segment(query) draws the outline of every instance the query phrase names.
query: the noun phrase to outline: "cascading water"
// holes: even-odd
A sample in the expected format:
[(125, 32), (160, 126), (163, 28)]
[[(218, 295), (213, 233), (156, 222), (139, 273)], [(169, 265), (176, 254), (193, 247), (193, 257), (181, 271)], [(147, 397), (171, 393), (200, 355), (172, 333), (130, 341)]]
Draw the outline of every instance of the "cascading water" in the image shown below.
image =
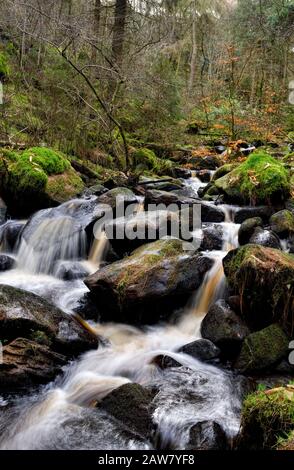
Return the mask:
[[(212, 419), (221, 425), (230, 438), (238, 432), (241, 401), (238, 381), (228, 372), (217, 367), (203, 363), (183, 353), (175, 352), (182, 346), (200, 337), (200, 324), (212, 301), (223, 296), (224, 282), (222, 259), (228, 250), (237, 246), (237, 227), (228, 214), (223, 225), (223, 251), (208, 253), (214, 260), (214, 265), (206, 275), (201, 286), (177, 323), (147, 328), (143, 331), (130, 326), (117, 324), (91, 324), (91, 328), (109, 341), (97, 350), (86, 353), (78, 360), (67, 366), (62, 377), (43, 389), (39, 395), (19, 399), (17, 405), (3, 410), (1, 426), (5, 429), (0, 440), (0, 449), (144, 449), (153, 448), (151, 443), (133, 436), (127, 437), (125, 428), (98, 409), (91, 409), (93, 405), (114, 389), (127, 382), (136, 382), (159, 391), (154, 400), (153, 420), (157, 425), (161, 446), (183, 450), (188, 443), (190, 428), (198, 422)], [(54, 277), (54, 265), (57, 260), (68, 259), (80, 261), (84, 256), (84, 262), (100, 265), (107, 248), (108, 241), (104, 235), (94, 242), (86, 261), (84, 231), (76, 229), (76, 221), (71, 219), (70, 204), (67, 204), (63, 217), (43, 218), (27, 238), (22, 236), (17, 258), (17, 269), (0, 274), (0, 282), (24, 288), (50, 299), (70, 313), (87, 289), (81, 280), (65, 281)], [(180, 363), (183, 367), (161, 370), (154, 363), (154, 358), (161, 354), (168, 355)]]

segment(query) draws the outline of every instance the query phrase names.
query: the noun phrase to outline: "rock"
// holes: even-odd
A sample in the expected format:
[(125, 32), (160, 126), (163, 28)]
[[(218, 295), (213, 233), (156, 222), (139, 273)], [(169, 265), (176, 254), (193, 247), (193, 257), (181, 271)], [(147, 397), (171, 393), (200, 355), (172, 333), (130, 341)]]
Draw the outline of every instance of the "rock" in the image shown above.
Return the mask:
[(225, 357), (232, 357), (239, 352), (242, 342), (250, 332), (244, 323), (235, 313), (224, 300), (220, 300), (210, 307), (208, 312), (204, 318), (201, 325), (201, 333), (202, 337), (211, 341), (220, 348)]
[(224, 153), (227, 149), (226, 146), (222, 145), (216, 145), (214, 148), (214, 149), (216, 152), (216, 153), (220, 154)]
[(272, 324), (266, 328), (248, 335), (243, 342), (240, 354), (235, 363), (234, 367), (243, 373), (256, 373), (263, 370), (267, 370), (272, 368), (280, 362), (283, 358), (287, 357), (289, 345), (289, 339), (278, 324)]
[(101, 184), (96, 184), (92, 186), (89, 186), (91, 187), (85, 189), (82, 195), (83, 197), (100, 196), (108, 191), (108, 189), (104, 186)]
[(228, 443), (226, 435), (224, 431), (221, 426), (217, 423), (213, 421), (204, 421), (198, 423), (191, 428), (190, 433), (190, 437), (189, 442), (185, 450), (189, 450), (196, 451), (200, 450), (209, 451), (214, 450), (212, 451), (228, 450)]
[(220, 349), (216, 346), (210, 341), (206, 339), (199, 339), (199, 340), (192, 342), (181, 347), (178, 352), (187, 354), (203, 362), (208, 362), (219, 357), (220, 353)]
[(217, 179), (214, 183), (217, 188), (223, 193), (227, 202), (232, 203), (246, 203), (261, 204), (270, 202), (273, 203), (280, 203), (286, 200), (290, 193), (290, 174), (286, 167), (278, 160), (264, 152), (255, 152), (236, 168), (229, 173)]
[(197, 170), (201, 170), (205, 169), (210, 170), (214, 170), (220, 166), (221, 164), (218, 158), (219, 157), (208, 155), (210, 156), (200, 157), (193, 157), (188, 161), (193, 165), (193, 169)]
[(85, 278), (85, 277), (89, 275), (89, 270), (84, 267), (80, 262), (74, 261), (62, 261), (57, 263), (57, 265), (55, 269), (55, 273), (56, 277), (68, 281)]
[(115, 217), (118, 213), (119, 209), (124, 210), (129, 206), (138, 204), (138, 200), (136, 196), (130, 189), (123, 187), (118, 187), (108, 191), (102, 195), (97, 199), (100, 204), (108, 205), (113, 211)]
[(0, 254), (0, 272), (12, 269), (15, 263), (15, 259), (10, 256), (4, 254)]
[(97, 406), (105, 411), (124, 424), (127, 428), (145, 438), (151, 440), (155, 426), (152, 420), (152, 414), (151, 405), (153, 397), (152, 393), (140, 385), (135, 383), (127, 383), (114, 390), (105, 397)]
[(135, 324), (151, 324), (167, 318), (177, 308), (185, 305), (189, 297), (200, 285), (204, 275), (212, 265), (213, 261), (197, 252), (184, 251), (183, 243), (177, 239), (163, 239), (143, 246), (134, 251), (130, 256), (101, 269), (87, 278), (85, 282), (96, 302), (97, 307), (107, 321), (113, 320)]
[(0, 372), (1, 390), (9, 393), (19, 391), (27, 392), (27, 387), (33, 387), (39, 384), (43, 384), (53, 380), (56, 375), (61, 372), (62, 367), (66, 361), (66, 357), (55, 352), (51, 351), (49, 347), (45, 346), (24, 338), (18, 338), (3, 348), (3, 360), (0, 364)]
[(261, 227), (263, 226), (263, 222), (261, 218), (259, 217), (255, 217), (244, 220), (241, 225), (238, 234), (238, 240), (240, 245), (244, 245), (247, 244), (254, 233), (256, 227)]
[(245, 207), (236, 211), (234, 219), (235, 224), (242, 224), (245, 220), (253, 218), (261, 218), (264, 223), (267, 223), (270, 217), (275, 211), (276, 210), (272, 207), (268, 206), (260, 206), (256, 207)]
[(202, 222), (212, 222), (219, 223), (224, 221), (225, 219), (225, 215), (223, 211), (213, 204), (201, 201), (201, 218)]
[(13, 287), (5, 285), (0, 285), (0, 314), (1, 336), (7, 340), (12, 340), (20, 336), (21, 337), (31, 338), (33, 333), (40, 332), (45, 334), (52, 349), (63, 354), (67, 354), (73, 356), (90, 349), (97, 348), (98, 344), (98, 340), (96, 336), (85, 329), (71, 316), (65, 313), (35, 294)]
[(256, 228), (255, 228), (254, 232), (249, 241), (250, 244), (254, 244), (272, 248), (281, 249), (281, 246), (279, 238), (275, 235), (275, 233), (269, 230), (265, 230), (259, 227), (258, 227)]
[(275, 249), (262, 247), (257, 245), (247, 245), (239, 249), (231, 251), (223, 260), (224, 269), (228, 282), (230, 288), (232, 292), (240, 295), (242, 316), (246, 323), (252, 330), (259, 330), (275, 322), (279, 323), (284, 326), (290, 336), (293, 330), (294, 322), (294, 256)]
[(238, 167), (239, 164), (237, 163), (228, 163), (218, 168), (215, 172), (212, 178), (212, 180), (213, 182), (229, 173), (233, 170)]
[(221, 225), (215, 224), (214, 225), (210, 225), (202, 229), (203, 236), (200, 248), (200, 250), (204, 251), (208, 251), (221, 250), (223, 246), (223, 230)]
[(192, 205), (199, 202), (197, 199), (178, 195), (173, 192), (162, 191), (158, 190), (148, 190), (146, 192), (144, 206), (145, 210), (148, 210), (148, 205), (158, 205), (162, 204), (167, 207), (172, 204), (178, 207), (185, 205)]
[(288, 199), (285, 203), (285, 209), (291, 211), (293, 214), (294, 212), (294, 199), (292, 198), (293, 199)]
[(294, 234), (294, 215), (291, 211), (287, 210), (282, 210), (272, 215), (270, 219), (270, 226), (273, 231), (280, 237), (282, 238), (286, 238), (293, 234)]
[(191, 177), (192, 175), (191, 170), (187, 168), (179, 167), (177, 167), (173, 169), (173, 176), (176, 178), (180, 178), (187, 179)]
[(203, 182), (207, 182), (208, 183), (211, 179), (211, 170), (207, 170), (203, 169), (205, 170), (200, 170), (197, 172), (197, 176), (199, 180)]
[(13, 252), (17, 244), (20, 234), (25, 225), (25, 222), (19, 221), (9, 220), (4, 224), (0, 226), (0, 244), (2, 248), (3, 252)]
[(179, 216), (177, 213), (169, 211), (160, 210), (158, 211), (140, 212), (130, 217), (121, 217), (112, 221), (105, 226), (105, 232), (115, 252), (120, 256), (122, 256), (133, 251), (144, 244), (153, 242), (161, 238), (163, 235), (168, 236), (172, 235), (171, 227), (173, 222), (175, 224), (175, 228), (179, 228)]
[(173, 358), (167, 355), (159, 355), (155, 357), (154, 357), (150, 363), (155, 365), (161, 369), (163, 370), (175, 367), (178, 368), (178, 367), (182, 367), (182, 364), (177, 361)]

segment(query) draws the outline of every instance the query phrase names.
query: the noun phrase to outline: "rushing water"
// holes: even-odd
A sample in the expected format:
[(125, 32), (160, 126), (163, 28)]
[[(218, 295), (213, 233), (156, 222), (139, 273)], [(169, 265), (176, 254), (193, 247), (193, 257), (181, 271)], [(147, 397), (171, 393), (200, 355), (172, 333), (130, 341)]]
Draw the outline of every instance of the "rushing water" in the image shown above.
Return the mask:
[[(134, 382), (159, 390), (154, 399), (153, 421), (157, 424), (162, 445), (183, 450), (188, 443), (190, 428), (199, 421), (213, 420), (221, 425), (230, 438), (238, 432), (241, 401), (238, 380), (230, 373), (220, 368), (203, 363), (185, 354), (176, 352), (181, 346), (200, 338), (200, 324), (212, 302), (224, 296), (225, 282), (222, 266), (222, 259), (230, 249), (237, 247), (238, 226), (233, 222), (234, 208), (220, 205), (226, 216), (225, 222), (221, 224), (223, 229), (223, 247), (221, 251), (207, 253), (214, 261), (213, 266), (203, 279), (202, 285), (195, 294), (177, 323), (149, 327), (144, 330), (126, 325), (114, 324), (91, 324), (91, 328), (109, 341), (95, 351), (88, 352), (65, 368), (63, 376), (47, 386), (36, 396), (19, 398), (13, 406), (3, 411), (0, 449), (152, 449), (151, 442), (127, 434), (124, 427), (103, 412), (92, 408), (94, 404), (120, 385), (130, 382)], [(28, 290), (48, 299), (70, 314), (87, 289), (81, 279), (66, 281), (57, 277), (56, 264), (64, 260), (78, 263), (89, 272), (97, 270), (107, 251), (108, 241), (104, 235), (94, 241), (87, 260), (85, 231), (72, 217), (70, 211), (72, 204), (65, 206), (65, 213), (52, 218), (49, 212), (36, 215), (37, 223), (32, 219), (32, 228), (27, 236), (23, 234), (19, 240), (15, 269), (0, 274), (0, 282)], [(160, 370), (152, 360), (159, 354), (167, 354), (180, 363), (183, 367)], [(199, 181), (192, 177), (190, 183), (197, 192)], [(141, 202), (138, 210), (143, 210)]]

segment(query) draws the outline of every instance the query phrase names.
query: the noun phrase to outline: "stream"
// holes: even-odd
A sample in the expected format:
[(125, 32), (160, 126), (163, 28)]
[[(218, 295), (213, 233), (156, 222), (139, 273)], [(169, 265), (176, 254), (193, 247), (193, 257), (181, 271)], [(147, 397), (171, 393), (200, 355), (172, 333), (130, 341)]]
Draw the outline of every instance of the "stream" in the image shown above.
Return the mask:
[[(142, 437), (129, 434), (124, 426), (99, 408), (93, 409), (93, 404), (121, 385), (131, 382), (136, 382), (148, 388), (159, 390), (153, 401), (154, 407), (153, 418), (163, 448), (184, 449), (188, 446), (190, 428), (199, 422), (210, 420), (220, 424), (229, 439), (233, 439), (239, 431), (242, 396), (242, 379), (226, 369), (201, 362), (186, 354), (176, 352), (181, 346), (201, 338), (200, 325), (211, 304), (225, 295), (226, 285), (221, 261), (228, 251), (237, 247), (239, 225), (234, 223), (235, 207), (218, 205), (225, 214), (225, 222), (221, 222), (223, 237), (222, 250), (205, 253), (215, 261), (210, 271), (205, 275), (201, 287), (193, 294), (183, 314), (176, 322), (139, 329), (128, 325), (113, 323), (98, 324), (90, 321), (90, 327), (109, 341), (97, 349), (84, 354), (64, 367), (63, 374), (50, 384), (42, 387), (38, 393), (14, 399), (3, 413), (0, 425), (0, 449), (153, 449), (153, 445)], [(53, 215), (46, 219), (46, 211), (40, 211), (31, 218), (19, 241), (16, 252), (10, 254), (7, 243), (2, 235), (1, 251), (15, 258), (15, 266), (12, 270), (0, 273), (0, 284), (6, 284), (27, 290), (47, 299), (70, 315), (79, 304), (80, 300), (88, 290), (83, 282), (83, 278), (66, 281), (61, 276), (65, 261), (56, 264), (56, 260), (74, 260), (85, 273), (84, 277), (98, 269), (107, 252), (108, 242), (105, 237), (94, 241), (87, 259), (85, 231), (75, 230), (75, 222), (71, 215), (72, 207), (82, 202), (75, 199), (55, 209)], [(183, 365), (179, 368), (174, 367), (161, 370), (152, 363), (152, 359), (160, 354), (167, 355)], [(205, 186), (194, 176), (185, 182), (197, 197), (198, 188)], [(6, 403), (0, 398), (0, 407)]]

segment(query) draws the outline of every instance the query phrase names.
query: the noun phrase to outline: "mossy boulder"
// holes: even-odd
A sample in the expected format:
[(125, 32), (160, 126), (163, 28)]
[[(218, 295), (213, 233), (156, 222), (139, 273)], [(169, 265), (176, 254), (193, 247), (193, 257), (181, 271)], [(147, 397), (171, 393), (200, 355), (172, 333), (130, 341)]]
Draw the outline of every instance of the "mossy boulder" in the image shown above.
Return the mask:
[(286, 434), (293, 430), (294, 426), (294, 387), (290, 385), (289, 386), (276, 388), (271, 390), (256, 392), (247, 396), (243, 405), (241, 425), (241, 432), (238, 441), (238, 448), (241, 450), (271, 450), (279, 444), (281, 438), (285, 438)]
[(101, 314), (101, 318), (108, 321), (112, 320), (134, 324), (152, 324), (168, 318), (175, 309), (185, 305), (190, 296), (201, 284), (204, 275), (212, 265), (213, 261), (199, 253), (185, 251), (183, 242), (177, 239), (162, 239), (137, 249), (128, 257), (104, 267), (86, 279), (85, 282), (91, 293)]
[(276, 249), (268, 248), (256, 245), (247, 245), (236, 250), (231, 251), (223, 260), (224, 269), (228, 282), (230, 288), (233, 293), (240, 295), (241, 309), (242, 316), (245, 321), (254, 331), (265, 327), (275, 322), (281, 324), (291, 336), (294, 329), (294, 256)]
[(212, 180), (213, 181), (215, 181), (220, 178), (226, 175), (232, 171), (240, 165), (237, 163), (228, 163), (218, 168), (213, 175)]
[(262, 227), (256, 227), (249, 241), (250, 244), (254, 244), (272, 248), (281, 249), (281, 246), (280, 241), (278, 237), (275, 233), (270, 230), (266, 230), (261, 228)]
[(257, 152), (251, 155), (248, 159), (226, 175), (218, 179), (214, 182), (215, 186), (224, 194), (225, 198), (228, 202), (241, 203), (250, 203), (254, 205), (265, 203), (271, 203), (283, 201), (289, 196), (290, 190), (290, 172), (282, 163), (273, 157), (266, 153)]
[(7, 204), (10, 214), (17, 216), (26, 216), (35, 211), (45, 207), (52, 206), (69, 199), (75, 196), (82, 191), (84, 184), (79, 176), (72, 167), (68, 159), (60, 152), (47, 148), (39, 147), (35, 147), (21, 152), (15, 152), (8, 150), (3, 150), (0, 165), (0, 192)]
[(294, 214), (290, 211), (285, 209), (285, 210), (280, 211), (272, 215), (270, 219), (270, 224), (271, 228), (279, 237), (284, 238), (294, 234)]
[(284, 358), (287, 356), (289, 345), (289, 339), (280, 326), (276, 324), (273, 324), (262, 330), (253, 333), (247, 336), (243, 342), (240, 354), (235, 363), (235, 368), (239, 370), (243, 373), (257, 373), (264, 370), (268, 372)]
[(137, 149), (134, 149), (131, 155), (132, 164), (133, 168), (137, 171), (150, 171), (160, 175), (165, 174), (168, 172), (172, 172), (173, 167), (173, 163), (169, 160), (163, 159), (157, 157), (153, 150), (146, 148), (141, 148)]

